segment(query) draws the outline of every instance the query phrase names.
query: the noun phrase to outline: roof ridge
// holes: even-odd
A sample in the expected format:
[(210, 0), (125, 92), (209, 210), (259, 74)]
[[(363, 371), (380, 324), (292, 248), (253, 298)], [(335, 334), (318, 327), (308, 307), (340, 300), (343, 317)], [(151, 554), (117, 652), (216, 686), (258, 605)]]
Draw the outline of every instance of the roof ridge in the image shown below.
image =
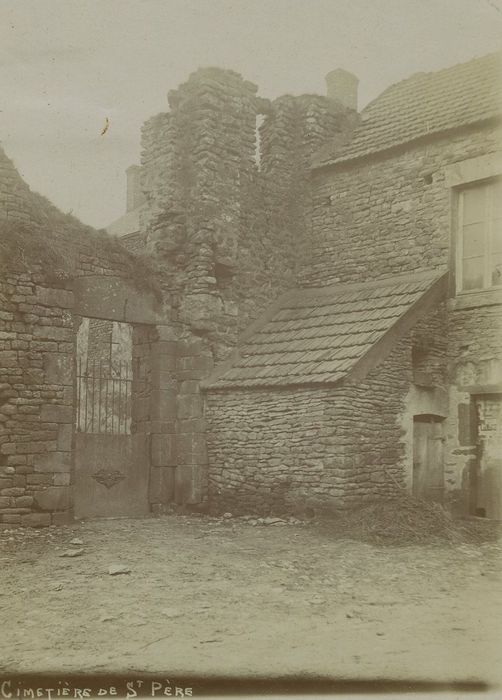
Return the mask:
[(362, 117), (367, 109), (382, 98), (385, 94), (402, 85), (419, 79), (423, 79), (441, 75), (450, 71), (460, 69), (472, 64), (498, 56), (502, 61), (502, 50), (497, 50), (483, 55), (474, 57), (465, 61), (447, 66), (436, 70), (422, 71), (418, 71), (402, 79), (395, 82), (388, 86), (377, 96), (366, 105), (361, 112)]
[(362, 282), (341, 282), (330, 285), (318, 287), (304, 287), (293, 289), (290, 293), (296, 298), (303, 295), (316, 296), (322, 294), (330, 294), (337, 290), (352, 291), (363, 290), (388, 286), (404, 281), (411, 283), (421, 281), (431, 281), (443, 275), (446, 269), (443, 265), (441, 269), (430, 269), (416, 273), (405, 272), (390, 276), (383, 277)]
[(313, 168), (321, 168), (384, 152), (435, 135), (486, 122), (502, 114), (502, 51), (496, 51), (434, 71), (416, 73), (389, 86), (365, 107), (361, 114), (361, 120), (347, 144), (341, 147), (333, 139), (316, 155)]
[[(342, 381), (359, 379), (391, 352), (396, 335), (400, 337), (411, 328), (425, 310), (433, 308), (443, 297), (448, 277), (446, 271), (430, 270), (414, 274), (402, 274), (362, 283), (334, 285), (320, 288), (300, 288), (282, 295), (248, 330), (231, 356), (214, 371), (201, 385), (201, 389), (260, 388), (267, 386), (331, 385)], [(383, 293), (374, 292), (376, 286), (385, 289)]]

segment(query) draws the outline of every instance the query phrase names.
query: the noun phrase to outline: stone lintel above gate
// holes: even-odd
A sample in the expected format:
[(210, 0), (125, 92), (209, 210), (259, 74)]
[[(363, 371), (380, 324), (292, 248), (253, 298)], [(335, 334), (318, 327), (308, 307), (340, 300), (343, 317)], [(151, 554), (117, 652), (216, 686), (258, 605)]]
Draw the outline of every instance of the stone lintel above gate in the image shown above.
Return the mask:
[(152, 293), (138, 290), (121, 278), (110, 276), (90, 276), (75, 279), (73, 288), (75, 301), (74, 310), (76, 314), (92, 318), (98, 318), (127, 323), (150, 324), (160, 324), (164, 322), (160, 303)]

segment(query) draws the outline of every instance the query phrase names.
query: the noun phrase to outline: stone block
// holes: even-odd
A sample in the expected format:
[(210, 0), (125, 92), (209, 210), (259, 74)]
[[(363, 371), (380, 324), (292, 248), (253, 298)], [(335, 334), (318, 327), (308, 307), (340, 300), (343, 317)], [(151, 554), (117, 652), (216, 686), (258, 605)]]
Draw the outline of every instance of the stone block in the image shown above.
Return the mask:
[(177, 359), (175, 355), (159, 354), (152, 354), (151, 362), (152, 371), (155, 377), (162, 372), (166, 374), (168, 378), (173, 377), (177, 367)]
[(30, 508), (33, 504), (33, 497), (31, 496), (22, 496), (15, 498), (15, 507), (18, 508)]
[(9, 507), (11, 502), (11, 498), (7, 496), (5, 496), (0, 497), (0, 509), (8, 508)]
[(69, 424), (61, 424), (58, 429), (57, 444), (58, 450), (65, 451), (71, 451), (72, 447), (73, 429), (73, 425)]
[(71, 453), (69, 452), (55, 451), (57, 452), (50, 452), (37, 458), (34, 465), (35, 472), (50, 473), (50, 472), (59, 473), (70, 472), (71, 468)]
[(68, 510), (70, 506), (70, 495), (68, 487), (60, 486), (56, 486), (52, 487), (49, 487), (42, 491), (37, 492), (34, 496), (34, 502), (37, 507), (44, 511), (59, 511)]
[(136, 422), (148, 420), (150, 417), (150, 413), (152, 398), (147, 396), (141, 397), (135, 397), (132, 404), (132, 420)]
[(176, 466), (176, 443), (175, 445), (176, 435), (153, 434), (151, 437), (151, 463), (153, 467)]
[(26, 480), (28, 486), (39, 485), (51, 485), (53, 481), (53, 475), (50, 473), (43, 473), (37, 474), (33, 473), (27, 475)]
[(178, 334), (179, 333), (178, 329), (170, 325), (162, 325), (160, 324), (156, 326), (157, 330), (158, 336), (161, 341), (170, 341), (177, 342)]
[(176, 457), (178, 465), (201, 465), (207, 463), (207, 451), (206, 438), (205, 434), (181, 434), (177, 436), (177, 442)]
[(8, 524), (6, 523), (13, 525), (22, 523), (21, 522), (22, 515), (20, 514), (12, 514), (8, 513), (10, 514), (4, 514), (0, 516), (1, 519), (3, 523)]
[(59, 353), (44, 353), (43, 358), (46, 383), (58, 385), (73, 386), (74, 362), (72, 356)]
[(175, 480), (175, 467), (152, 467), (150, 473), (149, 496), (149, 502), (152, 504), (159, 503), (166, 504), (171, 502), (174, 500)]
[(42, 422), (60, 423), (69, 424), (73, 423), (74, 415), (73, 407), (51, 404), (47, 404), (42, 407), (40, 417)]
[(55, 473), (53, 476), (52, 482), (54, 486), (69, 486), (71, 481), (71, 475), (68, 473)]
[(203, 417), (204, 407), (204, 403), (202, 395), (189, 394), (184, 396), (182, 395), (178, 397), (178, 411), (177, 415), (179, 420), (198, 418)]
[(30, 513), (25, 515), (21, 516), (21, 524), (25, 526), (37, 528), (38, 527), (47, 527), (51, 525), (51, 513)]
[(73, 293), (67, 290), (52, 288), (48, 288), (37, 286), (35, 289), (35, 303), (44, 306), (64, 308), (72, 308), (74, 303)]
[(178, 466), (175, 471), (175, 502), (178, 504), (193, 504), (200, 503), (203, 499), (204, 493), (204, 478), (207, 467), (190, 465), (191, 466)]
[(74, 333), (72, 329), (59, 326), (35, 326), (33, 333), (35, 339), (40, 339), (52, 341), (73, 341)]
[(79, 315), (112, 320), (132, 323), (149, 324), (161, 323), (165, 320), (162, 316), (160, 305), (152, 293), (142, 293), (119, 277), (89, 276), (77, 278), (74, 282), (75, 310)]
[(197, 380), (185, 380), (180, 383), (179, 390), (180, 395), (200, 394), (200, 382)]
[(21, 487), (14, 487), (10, 488), (5, 488), (0, 491), (1, 496), (8, 497), (6, 496), (12, 497), (16, 497), (23, 496), (25, 492), (25, 489)]
[(177, 423), (177, 433), (205, 433), (207, 425), (205, 418), (195, 418), (193, 419), (179, 420)]
[(61, 511), (52, 513), (52, 524), (58, 526), (67, 525), (71, 523), (73, 519), (72, 515), (70, 511)]
[(196, 330), (208, 330), (212, 329), (215, 320), (221, 316), (223, 309), (222, 299), (215, 295), (202, 293), (200, 294), (186, 295), (182, 301), (180, 312), (180, 319), (188, 324)]
[(150, 406), (151, 412), (151, 416), (153, 420), (169, 421), (174, 421), (176, 417), (176, 396), (173, 392), (159, 389), (154, 389), (151, 394), (151, 402)]

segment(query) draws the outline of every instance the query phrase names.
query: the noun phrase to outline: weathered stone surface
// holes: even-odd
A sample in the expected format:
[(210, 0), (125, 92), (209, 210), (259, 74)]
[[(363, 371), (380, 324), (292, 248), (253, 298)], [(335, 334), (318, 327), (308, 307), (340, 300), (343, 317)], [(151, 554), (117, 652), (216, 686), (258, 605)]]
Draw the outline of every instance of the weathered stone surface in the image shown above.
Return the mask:
[(40, 416), (42, 421), (46, 422), (63, 423), (69, 424), (73, 422), (74, 414), (72, 406), (63, 406), (52, 404), (47, 404), (42, 407)]
[(78, 278), (74, 283), (75, 312), (83, 316), (113, 320), (122, 322), (152, 324), (161, 323), (163, 320), (158, 303), (152, 294), (140, 293), (130, 284), (118, 277), (89, 276)]
[(50, 473), (69, 473), (71, 469), (71, 452), (54, 451), (45, 454), (38, 457), (36, 457), (34, 465), (35, 472)]
[(153, 434), (151, 437), (151, 464), (155, 467), (171, 467), (176, 466), (176, 435)]
[(71, 356), (60, 353), (47, 353), (43, 355), (44, 363), (44, 371), (47, 383), (58, 385), (68, 385), (73, 386), (74, 359)]
[(109, 566), (108, 570), (108, 574), (112, 576), (121, 575), (126, 575), (131, 573), (131, 570), (128, 566), (119, 564), (113, 564)]
[(72, 424), (62, 424), (58, 426), (57, 442), (57, 446), (58, 450), (67, 452), (71, 451), (72, 447), (72, 440), (73, 436), (74, 428)]
[(174, 500), (175, 486), (175, 467), (153, 467), (150, 473), (149, 496), (149, 503), (154, 504), (158, 503), (167, 504)]
[(66, 550), (59, 554), (60, 558), (61, 557), (73, 558), (81, 556), (85, 553), (83, 548), (78, 548), (80, 549), (70, 549)]
[(175, 501), (179, 504), (195, 504), (200, 503), (203, 499), (206, 491), (207, 469), (205, 466), (197, 466), (192, 465), (188, 466), (178, 466), (175, 471)]
[(21, 521), (22, 525), (30, 527), (47, 527), (51, 525), (51, 517), (50, 513), (29, 513), (21, 517)]
[(73, 307), (74, 300), (72, 291), (66, 291), (68, 290), (49, 288), (37, 286), (35, 289), (35, 303), (44, 306), (63, 308), (69, 308)]
[(61, 511), (68, 510), (70, 505), (70, 500), (69, 489), (63, 486), (55, 487), (49, 487), (42, 491), (37, 491), (34, 496), (35, 505), (40, 509), (44, 511)]

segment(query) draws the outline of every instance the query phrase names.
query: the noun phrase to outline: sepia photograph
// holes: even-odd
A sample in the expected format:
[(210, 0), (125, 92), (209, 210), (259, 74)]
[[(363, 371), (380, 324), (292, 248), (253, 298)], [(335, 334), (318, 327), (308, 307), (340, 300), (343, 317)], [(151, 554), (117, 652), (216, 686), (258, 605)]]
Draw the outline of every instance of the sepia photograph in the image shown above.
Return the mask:
[(502, 0), (0, 0), (0, 699), (220, 697), (502, 697)]

